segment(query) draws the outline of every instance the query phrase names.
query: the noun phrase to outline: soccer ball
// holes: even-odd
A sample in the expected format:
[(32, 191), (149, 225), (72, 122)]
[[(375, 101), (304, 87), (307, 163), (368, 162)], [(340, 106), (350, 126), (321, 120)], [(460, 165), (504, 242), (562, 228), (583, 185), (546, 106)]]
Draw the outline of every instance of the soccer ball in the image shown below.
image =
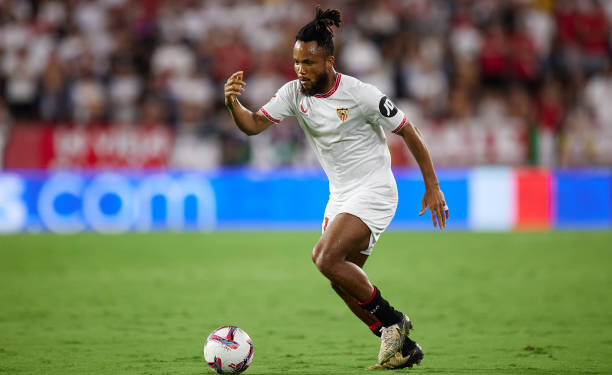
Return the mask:
[(218, 374), (226, 374), (231, 373), (235, 374), (240, 373), (246, 370), (252, 362), (254, 351), (253, 343), (247, 333), (235, 326), (224, 326), (215, 330), (207, 337), (203, 351), (205, 360), (210, 368)]

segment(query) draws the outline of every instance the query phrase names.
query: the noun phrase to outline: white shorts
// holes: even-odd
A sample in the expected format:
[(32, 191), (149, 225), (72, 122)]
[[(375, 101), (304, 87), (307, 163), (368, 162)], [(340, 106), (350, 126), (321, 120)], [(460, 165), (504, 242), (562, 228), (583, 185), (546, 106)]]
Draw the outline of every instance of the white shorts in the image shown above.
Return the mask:
[(368, 248), (359, 252), (366, 255), (370, 255), (374, 246), (378, 239), (381, 233), (385, 231), (394, 216), (397, 206), (397, 194), (382, 194), (371, 190), (358, 192), (343, 201), (337, 200), (331, 195), (327, 204), (322, 225), (322, 233), (326, 230), (328, 226), (338, 214), (343, 213), (351, 214), (361, 219), (369, 228), (371, 232), (370, 241)]

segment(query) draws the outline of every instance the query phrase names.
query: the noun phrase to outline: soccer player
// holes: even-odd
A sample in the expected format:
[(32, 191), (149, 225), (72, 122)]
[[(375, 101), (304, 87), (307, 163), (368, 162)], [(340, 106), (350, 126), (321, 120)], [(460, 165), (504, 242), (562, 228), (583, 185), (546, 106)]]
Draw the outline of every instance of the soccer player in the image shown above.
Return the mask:
[(383, 298), (379, 289), (371, 284), (362, 268), (380, 235), (388, 226), (394, 215), (398, 200), (397, 186), (391, 170), (390, 156), (383, 129), (387, 129), (403, 138), (420, 167), (425, 183), (425, 191), (419, 216), (429, 207), (434, 227), (445, 228), (448, 217), (448, 208), (438, 182), (429, 153), (419, 131), (391, 101), (375, 87), (335, 71), (334, 66), (335, 61), (332, 26), (340, 27), (341, 18), (339, 10), (323, 10), (317, 6), (315, 19), (299, 29), (293, 49), (294, 68), (298, 78), (281, 87), (268, 103), (254, 113), (242, 105), (237, 98), (244, 90), (243, 72), (235, 72), (225, 83), (225, 103), (236, 126), (247, 135), (255, 135), (289, 116), (295, 116), (329, 179), (330, 197), (325, 210), (322, 225), (322, 235), (312, 251), (312, 259), (319, 271), (330, 280), (331, 285), (355, 315), (365, 323), (381, 340), (378, 363), (370, 368), (399, 368), (418, 364), (423, 357), (422, 348), (407, 336), (412, 324), (407, 316), (394, 308)]

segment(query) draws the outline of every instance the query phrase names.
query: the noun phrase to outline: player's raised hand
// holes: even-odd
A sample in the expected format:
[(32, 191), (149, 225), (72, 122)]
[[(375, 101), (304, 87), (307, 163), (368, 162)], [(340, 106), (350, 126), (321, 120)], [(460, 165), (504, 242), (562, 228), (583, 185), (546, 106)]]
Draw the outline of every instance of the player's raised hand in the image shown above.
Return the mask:
[(231, 75), (228, 79), (224, 87), (225, 103), (226, 106), (232, 105), (237, 96), (241, 95), (244, 90), (245, 83), (243, 80), (243, 71), (239, 71)]
[(446, 226), (446, 221), (449, 217), (449, 211), (445, 201), (444, 195), (437, 185), (435, 188), (426, 189), (422, 202), (422, 208), (420, 212), (419, 211), (419, 216), (423, 215), (428, 207), (431, 214), (434, 227), (439, 226), (440, 229), (444, 229)]

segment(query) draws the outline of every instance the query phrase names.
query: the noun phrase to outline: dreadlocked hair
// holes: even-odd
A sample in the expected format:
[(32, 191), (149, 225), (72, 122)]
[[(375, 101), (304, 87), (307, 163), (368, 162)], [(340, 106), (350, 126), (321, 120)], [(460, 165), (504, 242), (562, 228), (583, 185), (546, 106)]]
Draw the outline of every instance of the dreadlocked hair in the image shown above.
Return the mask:
[(316, 6), (316, 16), (312, 21), (302, 27), (296, 36), (296, 40), (307, 42), (312, 41), (316, 41), (318, 46), (324, 48), (329, 55), (333, 55), (334, 51), (333, 36), (332, 26), (340, 27), (341, 23), (341, 14), (339, 10), (335, 9), (331, 9), (323, 10), (320, 6)]

